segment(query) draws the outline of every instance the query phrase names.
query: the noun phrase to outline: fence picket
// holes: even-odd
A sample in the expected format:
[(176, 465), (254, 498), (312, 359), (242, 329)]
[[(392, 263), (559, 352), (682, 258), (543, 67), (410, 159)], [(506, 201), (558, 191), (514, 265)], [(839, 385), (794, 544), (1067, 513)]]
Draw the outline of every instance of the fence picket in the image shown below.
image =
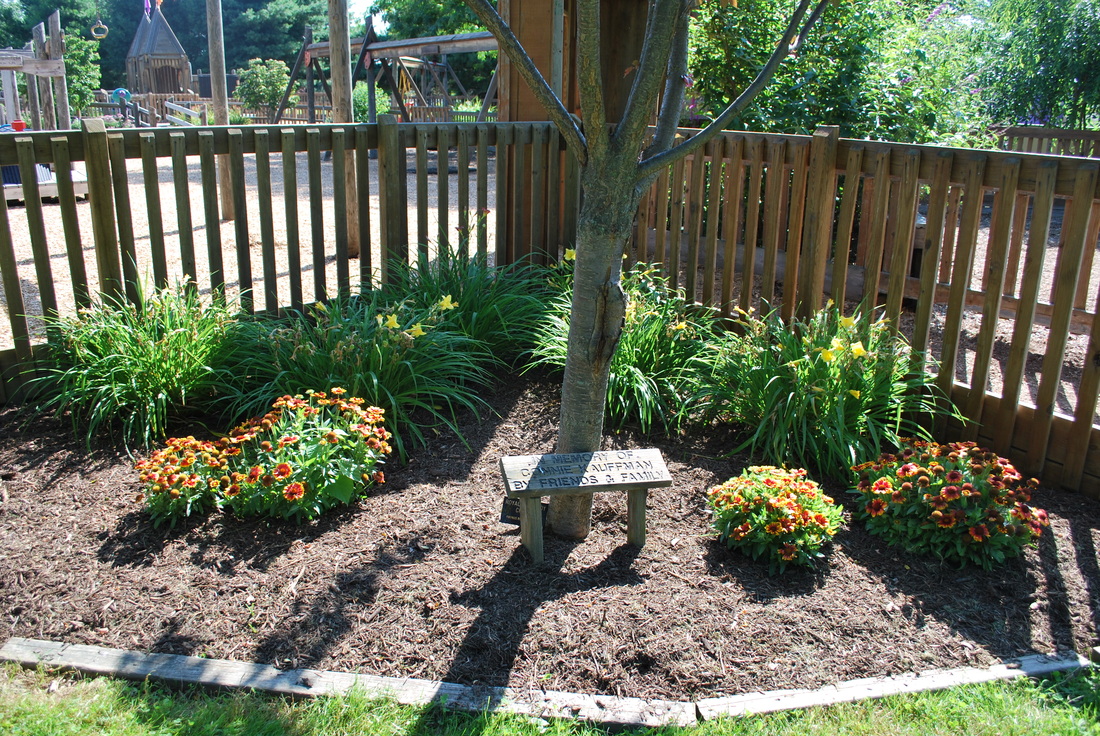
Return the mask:
[(229, 186), (233, 210), (238, 282), (241, 309), (248, 313), (254, 312), (255, 298), (253, 291), (250, 242), (244, 166), (244, 143), (242, 130), (236, 128), (228, 130), (228, 157), (230, 182), (222, 182), (222, 186)]
[(194, 243), (186, 153), (186, 141), (183, 133), (173, 132), (170, 136), (174, 192), (180, 243), (181, 264), (185, 282), (190, 283), (197, 287), (199, 280)]
[[(261, 257), (261, 265), (264, 288), (264, 309), (268, 314), (276, 315), (280, 306), (278, 292), (278, 273), (276, 263), (270, 158), (270, 140), (269, 133), (265, 128), (254, 131), (255, 160), (260, 233)], [(243, 206), (236, 211), (243, 213)]]
[(290, 284), (291, 308), (299, 313), (304, 309), (303, 276), (300, 251), (300, 240), (297, 192), (297, 174), (295, 137), (293, 129), (285, 128), (280, 130), (283, 179), (284, 207), (288, 271)]
[(1073, 198), (1067, 205), (1069, 210), (1064, 216), (1062, 231), (1066, 242), (1059, 250), (1055, 272), (1054, 307), (1048, 334), (1047, 349), (1043, 359), (1040, 382), (1036, 400), (1036, 419), (1031, 429), (1031, 445), (1028, 458), (1030, 468), (1041, 473), (1045, 463), (1054, 409), (1054, 402), (1059, 386), (1078, 279), (1078, 270), (1081, 266), (1098, 174), (1098, 164), (1091, 162), (1077, 164)]
[[(936, 154), (931, 182), (924, 240), (921, 250), (920, 293), (916, 310), (912, 347), (924, 363), (927, 355), (932, 313), (935, 302), (937, 273), (944, 234), (944, 224), (947, 212), (950, 187), (950, 178), (953, 156), (948, 150)], [(919, 369), (925, 369), (922, 364)]]
[(212, 297), (216, 300), (224, 300), (226, 288), (224, 270), (219, 205), (219, 195), (215, 163), (215, 149), (212, 131), (205, 130), (198, 133), (200, 171), (201, 175), (210, 284)]
[[(957, 255), (952, 272), (945, 324), (942, 335), (942, 356), (936, 383), (945, 396), (952, 396), (966, 294), (970, 284), (970, 275), (984, 200), (982, 187), (987, 161), (986, 155), (976, 154), (966, 158), (963, 165), (964, 196), (957, 244)], [(941, 432), (944, 424), (942, 419), (936, 430)]]
[(332, 177), (334, 212), (333, 217), (335, 235), (334, 242), (337, 277), (337, 293), (345, 298), (350, 292), (350, 274), (349, 251), (352, 245), (349, 238), (348, 217), (347, 160), (346, 131), (342, 128), (332, 130), (331, 158), (332, 162)]
[(1029, 348), (1033, 322), (1042, 277), (1044, 257), (1050, 230), (1054, 201), (1054, 191), (1058, 170), (1056, 162), (1047, 161), (1038, 169), (1032, 208), (1032, 216), (1024, 261), (1019, 301), (1016, 313), (1009, 357), (1003, 376), (1001, 401), (997, 419), (994, 423), (994, 450), (1004, 453), (1011, 451), (1014, 437), (1021, 384)]
[(788, 219), (783, 297), (781, 312), (783, 319), (788, 322), (793, 319), (798, 291), (797, 285), (800, 266), (803, 234), (803, 223), (805, 215), (809, 168), (808, 164), (809, 146), (806, 142), (798, 142), (791, 145), (794, 168), (790, 194), (790, 210)]
[(316, 128), (308, 128), (306, 132), (308, 172), (308, 183), (310, 194), (311, 251), (314, 282), (314, 300), (325, 301), (328, 297), (326, 273), (326, 259), (325, 234), (323, 216), (323, 188), (321, 168), (321, 148), (320, 131)]
[(88, 279), (86, 265), (84, 261), (72, 174), (68, 141), (66, 137), (51, 138), (51, 153), (54, 161), (59, 203), (61, 213), (70, 280), (72, 285), (75, 305), (77, 309), (89, 306)]
[(1020, 167), (1020, 159), (1010, 159), (1002, 170), (994, 199), (992, 221), (985, 258), (986, 289), (981, 328), (978, 332), (976, 353), (971, 380), (971, 386), (964, 412), (972, 420), (964, 429), (964, 438), (976, 442), (985, 398), (995, 335), (996, 335), (1006, 274), (1007, 258), (1016, 201)]
[(848, 267), (856, 208), (861, 183), (860, 179), (864, 150), (863, 145), (855, 145), (848, 150), (840, 208), (836, 226), (836, 233), (833, 247), (832, 298), (842, 311), (847, 295), (846, 290)]
[(890, 260), (889, 281), (885, 316), (889, 321), (889, 326), (892, 333), (897, 334), (899, 328), (901, 309), (910, 263), (918, 203), (919, 187), (920, 152), (914, 149), (909, 149), (902, 154), (902, 177), (898, 187), (897, 200), (897, 216), (893, 252)]
[[(768, 140), (767, 172), (765, 182), (763, 233), (762, 245), (764, 258), (761, 276), (760, 294), (761, 306), (772, 303), (774, 294), (779, 246), (781, 237), (782, 199), (783, 190), (787, 189), (786, 172), (784, 165), (786, 149), (786, 140)], [(744, 250), (743, 261), (747, 263), (750, 258), (755, 262), (756, 247), (751, 248), (746, 244)]]
[(711, 162), (708, 180), (708, 200), (706, 218), (706, 238), (703, 256), (703, 272), (702, 303), (708, 306), (715, 306), (714, 292), (720, 221), (720, 207), (722, 192), (723, 170), (723, 154), (724, 144), (721, 138), (715, 138), (707, 144), (708, 156)]
[(359, 269), (360, 292), (371, 289), (373, 284), (373, 253), (371, 219), (370, 150), (367, 126), (356, 126), (354, 137), (356, 152), (356, 178), (357, 190), (360, 203), (358, 210), (360, 240)]
[(151, 255), (155, 289), (163, 289), (169, 286), (158, 167), (156, 148), (156, 139), (152, 133), (143, 131), (139, 136), (145, 198)]
[(747, 193), (745, 205), (745, 229), (743, 249), (740, 306), (742, 310), (748, 311), (752, 306), (752, 296), (754, 288), (755, 253), (760, 233), (760, 220), (763, 196), (764, 139), (754, 136), (750, 141), (748, 155), (750, 161)]
[[(733, 288), (739, 228), (743, 204), (745, 173), (743, 165), (745, 137), (741, 135), (734, 137), (726, 136), (725, 147), (727, 163), (725, 174), (723, 221), (723, 237), (725, 245), (720, 301), (722, 315), (727, 318), (731, 316), (733, 303)], [(663, 209), (657, 208), (657, 214), (659, 219), (656, 224), (658, 235), (663, 231)]]

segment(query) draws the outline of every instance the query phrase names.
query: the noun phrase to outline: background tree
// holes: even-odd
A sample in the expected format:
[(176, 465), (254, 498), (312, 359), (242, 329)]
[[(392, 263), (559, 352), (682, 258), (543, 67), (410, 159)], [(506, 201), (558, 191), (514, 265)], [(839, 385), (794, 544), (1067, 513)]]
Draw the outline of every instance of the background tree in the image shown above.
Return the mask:
[[(386, 39), (401, 39), (472, 32), (486, 30), (475, 15), (462, 0), (376, 0), (370, 12), (381, 14), (388, 27), (384, 35)], [(469, 53), (449, 55), (448, 61), (467, 89), (476, 94), (484, 94), (496, 65), (496, 52), (481, 52), (474, 54)]]
[[(765, 86), (785, 57), (799, 49), (830, 0), (798, 0), (782, 33), (773, 40), (773, 52), (742, 92), (702, 131), (686, 141), (676, 142), (675, 134), (687, 84), (688, 31), (695, 0), (649, 0), (643, 44), (637, 66), (630, 69), (631, 87), (620, 120), (608, 120), (601, 57), (602, 49), (613, 29), (601, 29), (601, 0), (577, 0), (577, 62), (583, 129), (569, 114), (489, 0), (466, 0), (500, 45), (560, 131), (580, 165), (583, 196), (578, 221), (574, 277), (567, 353), (556, 451), (566, 453), (598, 450), (602, 439), (605, 403), (611, 362), (623, 329), (626, 301), (621, 284), (622, 257), (641, 195), (667, 166), (699, 148), (720, 133)], [(590, 529), (592, 493), (552, 497), (549, 522), (556, 534), (583, 539)], [(647, 129), (660, 100), (655, 134)]]
[(24, 10), (23, 3), (18, 0), (0, 0), (0, 48), (22, 48), (31, 37), (24, 32)]
[[(923, 0), (901, 4), (891, 0), (838, 3), (815, 31), (815, 42), (786, 63), (769, 86), (732, 122), (733, 127), (758, 131), (808, 134), (821, 124), (839, 125), (844, 136), (908, 142), (962, 143), (977, 138), (974, 134), (988, 126), (977, 77), (985, 56), (978, 52), (975, 18), (960, 6)], [(694, 80), (694, 114), (708, 116), (723, 108), (755, 74), (771, 51), (771, 40), (785, 24), (784, 0), (741, 0), (737, 8), (717, 0), (704, 0), (692, 27), (690, 67)]]
[(81, 114), (94, 99), (94, 93), (101, 88), (101, 76), (98, 44), (94, 41), (71, 35), (66, 35), (65, 62), (66, 78), (70, 109), (73, 115)]
[(1094, 0), (992, 0), (988, 14), (992, 51), (984, 81), (989, 88), (991, 107), (998, 122), (1042, 124), (1057, 127), (1081, 128), (1096, 124), (1100, 109), (1100, 4)]

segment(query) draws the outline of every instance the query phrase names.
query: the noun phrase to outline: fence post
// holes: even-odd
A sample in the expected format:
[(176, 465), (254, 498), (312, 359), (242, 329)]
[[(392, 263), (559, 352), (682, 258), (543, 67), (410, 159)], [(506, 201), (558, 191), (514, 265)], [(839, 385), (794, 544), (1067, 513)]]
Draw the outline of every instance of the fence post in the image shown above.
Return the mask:
[(378, 156), (379, 176), (381, 256), (381, 281), (384, 286), (393, 282), (392, 261), (408, 262), (408, 235), (405, 148), (401, 145), (396, 118), (392, 115), (379, 115), (378, 120)]
[[(820, 126), (815, 132), (811, 141), (807, 197), (805, 209), (803, 239), (804, 255), (802, 262), (804, 266), (797, 275), (798, 286), (796, 316), (806, 321), (820, 308), (832, 232), (836, 182), (836, 155), (840, 128), (833, 126)], [(785, 283), (793, 283), (792, 274), (786, 274)]]
[(88, 181), (88, 194), (101, 296), (118, 300), (122, 297), (123, 282), (120, 255), (114, 214), (113, 187), (109, 159), (108, 142), (105, 126), (101, 118), (81, 119)]

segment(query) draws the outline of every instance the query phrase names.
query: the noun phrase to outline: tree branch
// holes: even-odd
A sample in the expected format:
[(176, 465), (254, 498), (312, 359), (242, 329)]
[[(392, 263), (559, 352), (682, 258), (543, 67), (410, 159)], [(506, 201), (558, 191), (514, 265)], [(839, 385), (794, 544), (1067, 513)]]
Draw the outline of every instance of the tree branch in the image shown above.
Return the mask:
[[(625, 148), (636, 148), (645, 132), (655, 105), (662, 78), (669, 78), (672, 73), (673, 60), (669, 57), (677, 54), (679, 39), (676, 35), (682, 23), (686, 31), (688, 16), (688, 3), (683, 0), (650, 0), (644, 41), (638, 68), (627, 101), (622, 120), (616, 131), (615, 140)], [(662, 68), (661, 59), (669, 59), (668, 69)], [(686, 34), (684, 40), (684, 57), (686, 69)]]
[(814, 9), (807, 20), (802, 23), (812, 0), (801, 0), (775, 50), (751, 84), (707, 126), (696, 135), (674, 147), (646, 159), (640, 163), (637, 174), (639, 179), (644, 179), (658, 172), (662, 168), (698, 149), (722, 131), (759, 93), (769, 82), (785, 57), (790, 53), (792, 42), (797, 38), (800, 45), (832, 0), (817, 0)]
[(508, 25), (488, 0), (465, 0), (467, 5), (497, 39), (500, 51), (504, 52), (542, 105), (565, 139), (566, 143), (576, 156), (582, 167), (588, 162), (588, 145), (584, 135), (562, 102), (552, 90)]
[(588, 133), (589, 145), (598, 147), (601, 153), (607, 150), (608, 137), (602, 66), (601, 41), (601, 3), (597, 0), (577, 0), (578, 35), (577, 44), (578, 55), (578, 80), (580, 87), (584, 92), (581, 96), (581, 108), (585, 129)]
[(666, 151), (672, 146), (678, 126), (686, 83), (684, 77), (687, 73), (689, 17), (686, 13), (680, 19), (675, 28), (675, 45), (668, 56), (668, 65), (664, 91), (655, 136), (649, 150), (656, 153)]

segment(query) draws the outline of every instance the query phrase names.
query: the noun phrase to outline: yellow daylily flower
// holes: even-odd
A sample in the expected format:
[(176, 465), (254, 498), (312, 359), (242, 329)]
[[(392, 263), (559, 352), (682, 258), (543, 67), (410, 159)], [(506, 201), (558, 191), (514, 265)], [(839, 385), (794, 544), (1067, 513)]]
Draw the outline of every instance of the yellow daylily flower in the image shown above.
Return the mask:
[(826, 362), (831, 362), (836, 359), (835, 353), (831, 350), (826, 349), (821, 351), (821, 358)]
[(449, 294), (445, 295), (438, 305), (440, 310), (445, 311), (459, 307), (458, 303), (452, 300), (452, 296)]
[(866, 356), (868, 351), (864, 347), (861, 341), (857, 341), (850, 346), (852, 354), (857, 358), (860, 358)]
[(414, 338), (419, 337), (425, 334), (425, 331), (422, 327), (421, 323), (417, 323), (409, 330), (409, 334)]
[(576, 252), (575, 249), (567, 248), (564, 253), (563, 260), (568, 261), (575, 260), (576, 256)]
[(674, 325), (673, 328), (675, 330), (683, 330), (687, 328), (687, 323), (681, 321)]
[(854, 398), (859, 399), (861, 396), (861, 392), (858, 390), (850, 390), (849, 392)]
[(844, 349), (844, 343), (838, 338), (833, 338), (831, 342), (831, 347), (829, 348), (833, 351), (840, 352)]
[(857, 320), (855, 317), (841, 317), (839, 321), (840, 325), (845, 328), (850, 328), (854, 326)]
[(398, 329), (400, 325), (399, 324), (395, 314), (388, 315), (383, 324), (386, 327), (392, 329)]

